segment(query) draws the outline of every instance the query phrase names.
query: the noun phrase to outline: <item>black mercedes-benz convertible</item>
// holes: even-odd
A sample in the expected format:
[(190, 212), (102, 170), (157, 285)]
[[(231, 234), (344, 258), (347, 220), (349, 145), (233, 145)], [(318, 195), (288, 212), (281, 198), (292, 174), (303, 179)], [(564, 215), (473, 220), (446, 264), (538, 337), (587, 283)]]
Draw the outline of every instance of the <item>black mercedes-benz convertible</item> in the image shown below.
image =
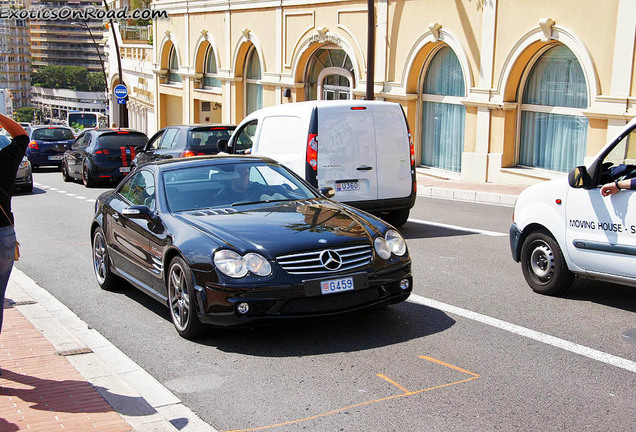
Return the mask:
[(398, 303), (408, 298), (412, 289), (411, 262), (405, 241), (397, 230), (381, 220), (360, 210), (332, 201), (333, 189), (317, 190), (283, 166), (270, 159), (252, 156), (213, 156), (169, 160), (142, 165), (129, 174), (114, 190), (103, 193), (97, 200), (91, 230), (93, 264), (98, 283), (104, 289), (116, 289), (123, 279), (169, 307), (175, 328), (184, 338), (195, 338), (207, 324), (222, 326), (254, 324), (260, 321), (328, 315)]

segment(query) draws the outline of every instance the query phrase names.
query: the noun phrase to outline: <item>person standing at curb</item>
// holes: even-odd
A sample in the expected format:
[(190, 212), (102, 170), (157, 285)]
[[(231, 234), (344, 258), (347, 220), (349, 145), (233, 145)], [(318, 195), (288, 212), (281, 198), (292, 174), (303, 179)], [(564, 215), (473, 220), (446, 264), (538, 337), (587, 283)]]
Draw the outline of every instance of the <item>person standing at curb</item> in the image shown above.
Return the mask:
[(10, 145), (0, 150), (0, 276), (0, 331), (1, 333), (5, 295), (10, 275), (15, 258), (16, 237), (13, 225), (13, 215), (11, 211), (11, 198), (19, 165), (24, 157), (29, 140), (24, 129), (16, 122), (0, 113), (0, 124), (13, 139)]

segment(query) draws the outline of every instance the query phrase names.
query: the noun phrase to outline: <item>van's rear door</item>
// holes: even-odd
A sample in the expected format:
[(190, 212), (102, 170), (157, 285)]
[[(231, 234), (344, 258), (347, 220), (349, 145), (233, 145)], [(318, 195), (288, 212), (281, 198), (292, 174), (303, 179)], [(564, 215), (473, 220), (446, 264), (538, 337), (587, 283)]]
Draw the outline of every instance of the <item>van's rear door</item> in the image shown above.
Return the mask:
[(332, 187), (336, 192), (334, 199), (345, 202), (372, 200), (376, 200), (378, 196), (376, 148), (376, 139), (374, 131), (374, 115), (368, 107), (363, 105), (339, 104), (321, 106), (318, 110), (318, 165), (317, 175), (318, 187)]
[(413, 180), (411, 170), (409, 129), (404, 114), (400, 106), (395, 104), (373, 104), (368, 107), (372, 109), (376, 135), (377, 158), (378, 162), (376, 171), (378, 187), (378, 199), (400, 198), (407, 197), (412, 194)]

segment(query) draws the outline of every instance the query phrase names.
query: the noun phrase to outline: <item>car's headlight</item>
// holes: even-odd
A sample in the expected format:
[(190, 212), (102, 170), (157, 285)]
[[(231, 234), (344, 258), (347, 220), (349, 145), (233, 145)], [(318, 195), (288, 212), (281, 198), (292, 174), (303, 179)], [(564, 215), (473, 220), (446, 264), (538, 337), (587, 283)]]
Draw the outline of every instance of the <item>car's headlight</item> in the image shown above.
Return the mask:
[(406, 252), (406, 243), (402, 236), (395, 230), (391, 229), (386, 232), (384, 237), (377, 237), (374, 241), (374, 246), (377, 254), (385, 260), (390, 258), (391, 254), (395, 254), (397, 256), (403, 256)]
[(214, 263), (219, 270), (226, 275), (233, 278), (241, 278), (247, 275), (248, 271), (259, 276), (266, 276), (271, 274), (271, 264), (262, 256), (255, 253), (247, 253), (244, 257), (233, 251), (229, 250), (221, 250), (214, 253)]
[(20, 164), (20, 168), (26, 168), (30, 163), (27, 157), (25, 156), (22, 160)]
[(253, 273), (259, 276), (266, 276), (271, 274), (271, 266), (269, 262), (262, 256), (256, 253), (248, 253), (243, 258), (246, 263), (248, 270)]

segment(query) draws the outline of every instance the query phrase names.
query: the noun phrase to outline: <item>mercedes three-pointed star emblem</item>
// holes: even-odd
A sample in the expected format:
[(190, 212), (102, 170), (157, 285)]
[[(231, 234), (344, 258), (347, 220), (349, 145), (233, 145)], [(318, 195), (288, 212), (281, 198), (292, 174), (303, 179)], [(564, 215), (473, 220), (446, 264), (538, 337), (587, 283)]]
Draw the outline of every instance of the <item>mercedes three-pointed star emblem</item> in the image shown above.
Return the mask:
[(326, 269), (331, 270), (335, 270), (339, 269), (342, 264), (342, 259), (340, 255), (336, 252), (332, 250), (326, 250), (321, 253), (320, 258), (321, 263)]

